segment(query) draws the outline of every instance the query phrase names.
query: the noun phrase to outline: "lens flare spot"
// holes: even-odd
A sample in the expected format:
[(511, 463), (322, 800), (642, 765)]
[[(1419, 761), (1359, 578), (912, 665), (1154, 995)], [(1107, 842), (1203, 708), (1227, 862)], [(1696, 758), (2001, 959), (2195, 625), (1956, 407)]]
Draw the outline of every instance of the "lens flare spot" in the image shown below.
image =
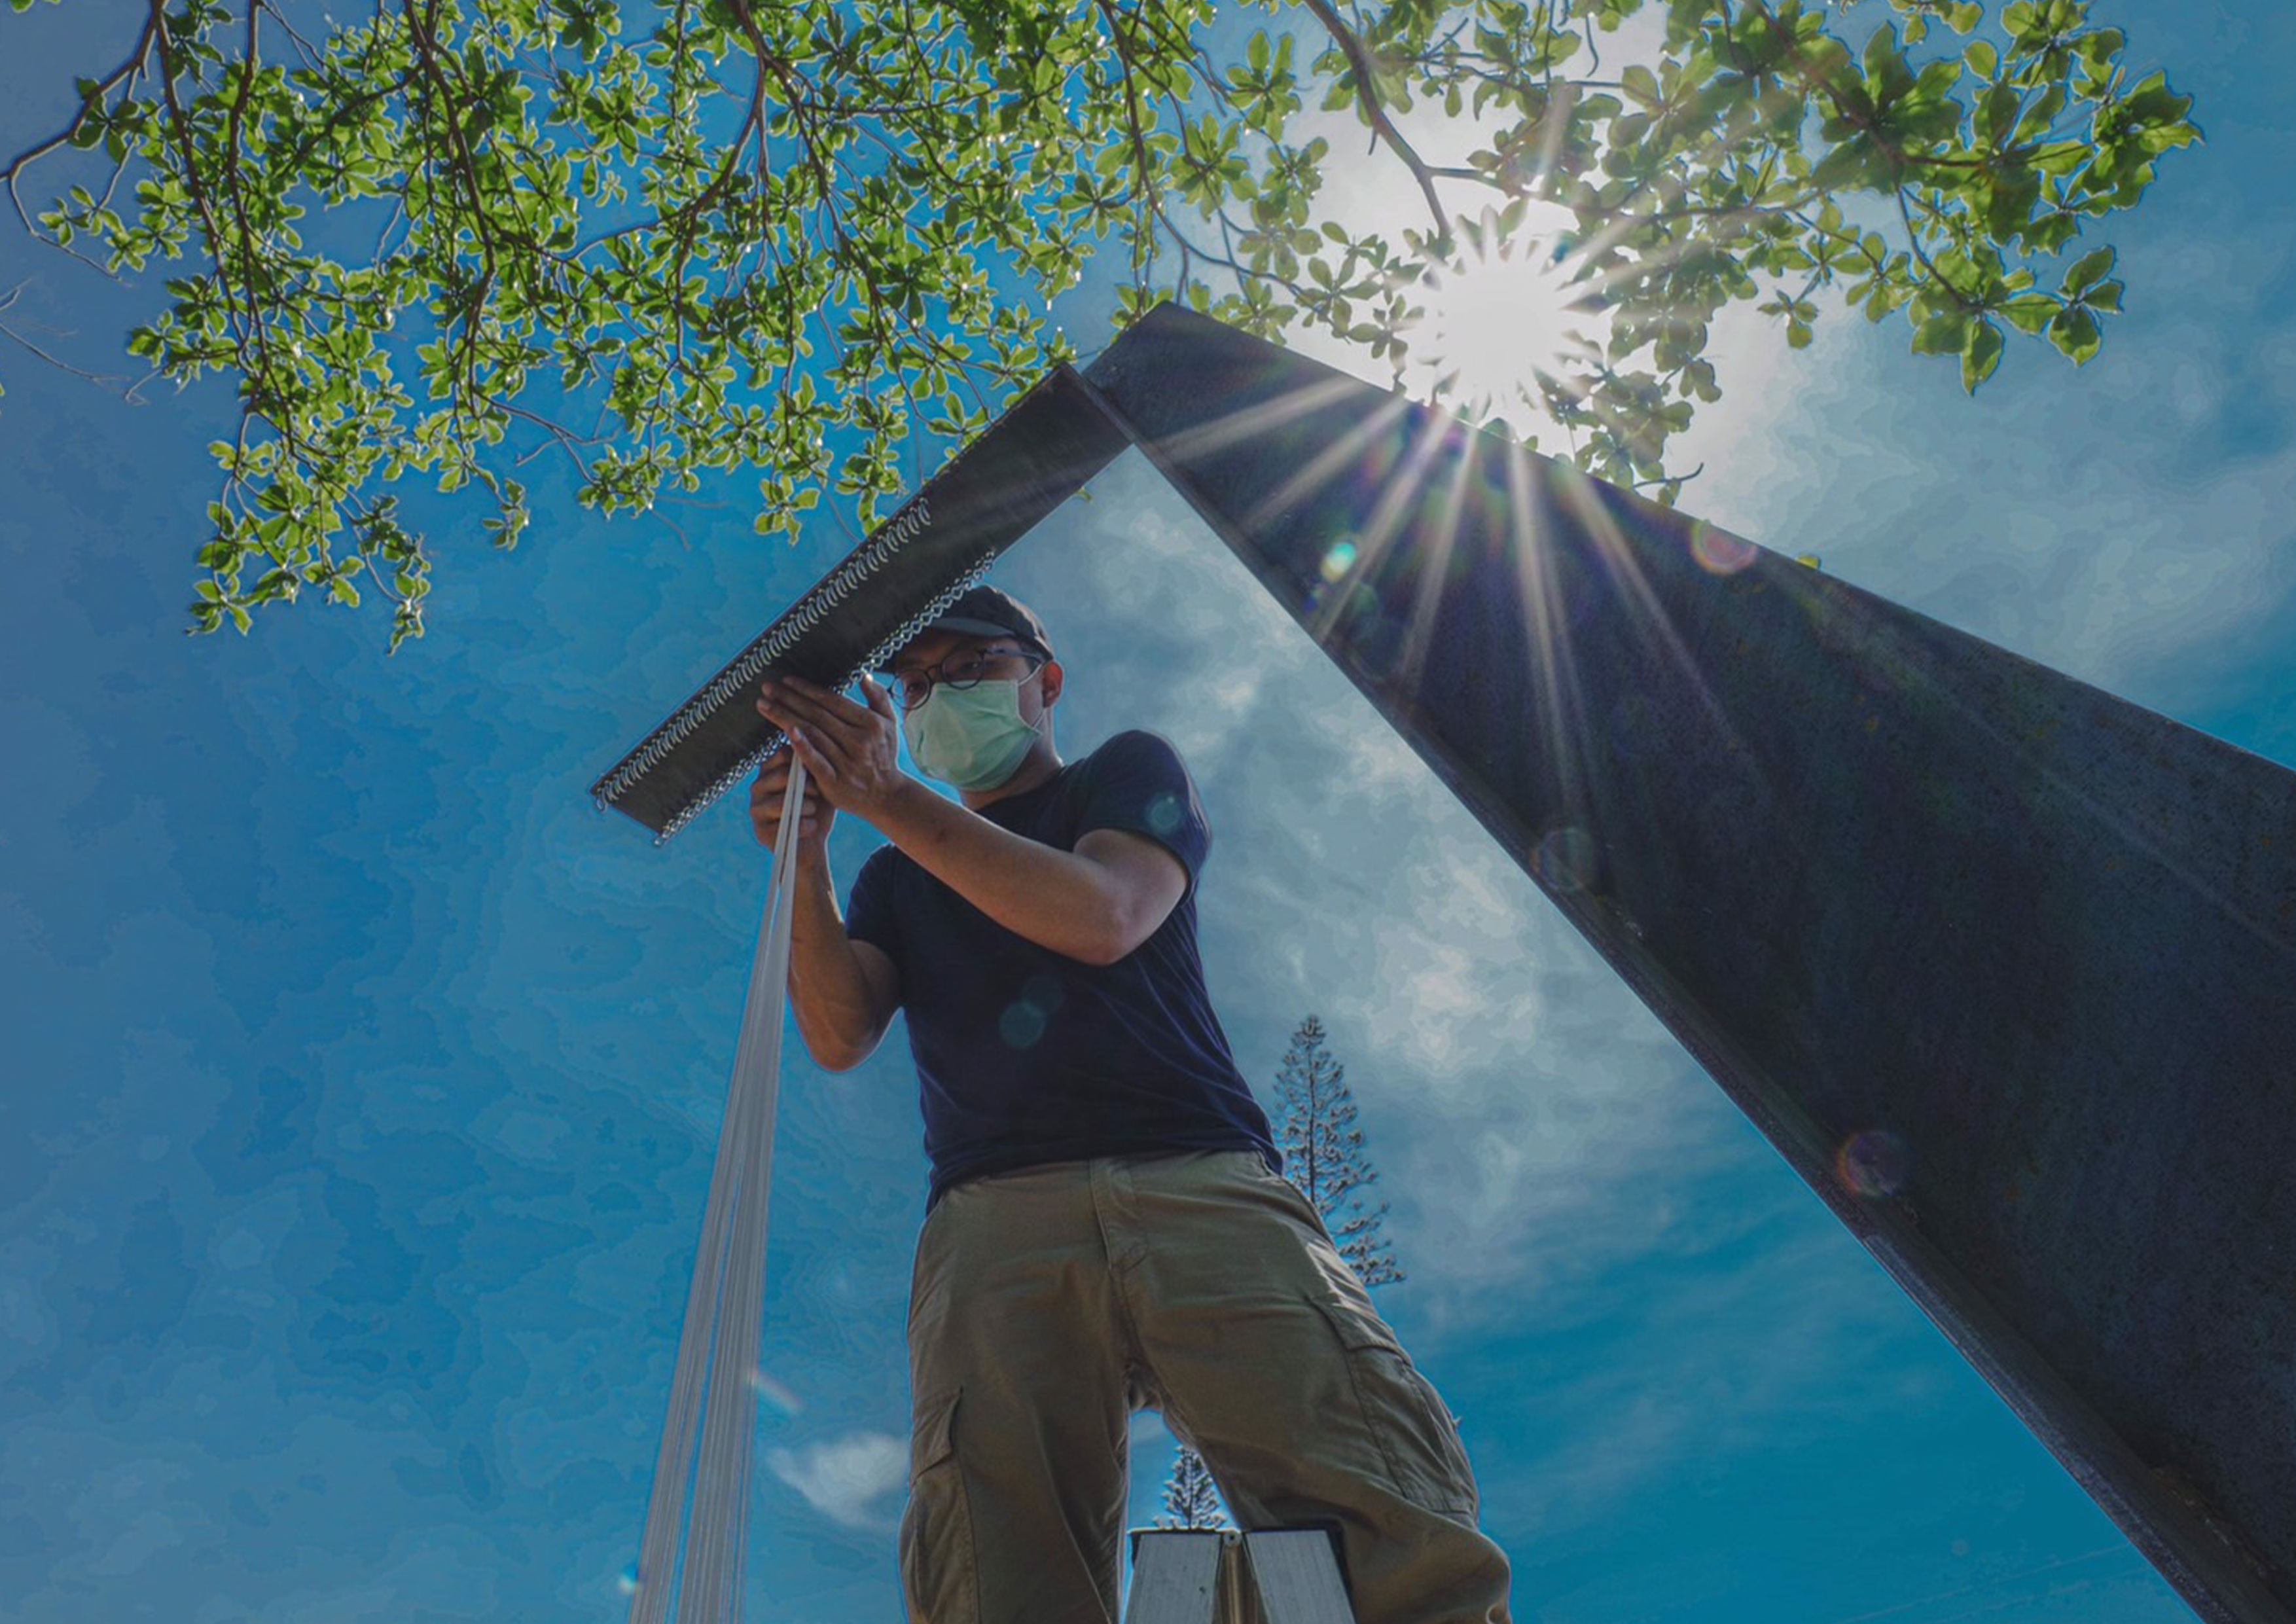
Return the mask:
[(801, 1413), (803, 1407), (801, 1400), (783, 1383), (762, 1369), (754, 1369), (748, 1374), (748, 1384), (752, 1391), (787, 1415), (794, 1416)]
[(1341, 541), (1326, 551), (1320, 562), (1320, 572), (1326, 582), (1336, 582), (1344, 578), (1354, 566), (1357, 556), (1357, 551), (1352, 541)]
[(1534, 874), (1559, 892), (1572, 894), (1585, 890), (1593, 883), (1597, 852), (1592, 837), (1581, 829), (1565, 825), (1548, 832), (1533, 852), (1531, 865)]
[(1182, 814), (1177, 797), (1168, 791), (1154, 796), (1146, 809), (1145, 816), (1150, 828), (1160, 836), (1172, 836), (1181, 826)]
[(1904, 1187), (1911, 1172), (1912, 1150), (1899, 1136), (1884, 1129), (1868, 1129), (1853, 1135), (1842, 1144), (1836, 1155), (1836, 1174), (1841, 1185), (1864, 1197), (1875, 1199), (1894, 1195)]
[(1043, 1036), (1046, 1022), (1046, 1013), (1026, 999), (1008, 1005), (1000, 1017), (998, 1026), (1000, 1036), (1008, 1046), (1017, 1049), (1031, 1048)]
[(1020, 1050), (1032, 1047), (1042, 1038), (1052, 1017), (1065, 1002), (1065, 988), (1060, 977), (1048, 972), (1031, 976), (1022, 988), (1021, 997), (1004, 1010), (999, 1019), (999, 1033), (1007, 1046)]
[(1693, 555), (1701, 567), (1716, 575), (1727, 576), (1741, 572), (1754, 562), (1758, 551), (1754, 545), (1701, 521), (1695, 528), (1691, 543)]

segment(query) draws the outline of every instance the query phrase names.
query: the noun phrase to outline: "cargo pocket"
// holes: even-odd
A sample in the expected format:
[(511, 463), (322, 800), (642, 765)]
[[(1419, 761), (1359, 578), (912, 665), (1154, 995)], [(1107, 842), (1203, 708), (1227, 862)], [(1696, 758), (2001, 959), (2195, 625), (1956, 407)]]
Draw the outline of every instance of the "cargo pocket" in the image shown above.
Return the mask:
[(979, 1593), (972, 1531), (953, 1436), (961, 1388), (918, 1404), (912, 1440), (908, 1502), (903, 1514), (898, 1540), (900, 1572), (911, 1624), (979, 1624)]
[(1431, 1384), (1419, 1374), (1398, 1341), (1376, 1316), (1342, 1300), (1312, 1296), (1308, 1300), (1330, 1326), (1342, 1350), (1364, 1423), (1379, 1449), (1394, 1490), (1423, 1509), (1471, 1522), (1477, 1513), (1477, 1494), (1472, 1472), (1455, 1421)]

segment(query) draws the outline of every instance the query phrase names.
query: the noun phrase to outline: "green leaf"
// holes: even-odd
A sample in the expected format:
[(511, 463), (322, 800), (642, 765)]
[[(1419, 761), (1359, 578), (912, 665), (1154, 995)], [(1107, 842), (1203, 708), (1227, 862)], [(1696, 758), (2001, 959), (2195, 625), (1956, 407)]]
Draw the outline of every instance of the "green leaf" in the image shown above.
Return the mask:
[(1880, 150), (1870, 135), (1861, 134), (1840, 144), (1821, 160), (1809, 175), (1811, 188), (1824, 191), (1876, 186), (1882, 157)]
[(1979, 387), (1997, 367), (2005, 345), (2004, 334), (1990, 321), (1980, 320), (1971, 324), (1962, 356), (1962, 376), (1965, 390), (1973, 396)]
[(2056, 347), (2078, 365), (2084, 365), (2097, 353), (2101, 346), (2101, 332), (2095, 316), (2081, 306), (2071, 306), (2064, 309), (2049, 325), (2048, 337)]
[(2069, 295), (2079, 294), (2103, 279), (2112, 267), (2115, 258), (2115, 250), (2109, 246), (2101, 247), (2084, 256), (2069, 269), (2061, 285), (2061, 291)]
[(2078, 234), (2079, 216), (2068, 213), (2054, 213), (2041, 217), (2025, 229), (2022, 239), (2034, 252), (2047, 253), (2059, 250)]
[(2014, 237), (2028, 222), (2042, 195), (2042, 177), (2031, 169), (2018, 167), (2003, 169), (1995, 174), (1992, 193), (1986, 208), (1985, 219), (1988, 234), (1996, 241), (2005, 241)]
[(1968, 343), (1972, 318), (1966, 311), (1953, 309), (1934, 316), (1921, 323), (1915, 331), (1911, 346), (1915, 354), (1961, 354)]
[(1862, 53), (1861, 65), (1869, 79), (1880, 78), (1893, 61), (1902, 62), (1897, 37), (1892, 28), (1885, 23), (1873, 31)]
[(2038, 334), (2046, 327), (2061, 307), (2059, 301), (2044, 294), (2030, 294), (2011, 300), (2000, 308), (1998, 313), (2021, 332), (2030, 334)]

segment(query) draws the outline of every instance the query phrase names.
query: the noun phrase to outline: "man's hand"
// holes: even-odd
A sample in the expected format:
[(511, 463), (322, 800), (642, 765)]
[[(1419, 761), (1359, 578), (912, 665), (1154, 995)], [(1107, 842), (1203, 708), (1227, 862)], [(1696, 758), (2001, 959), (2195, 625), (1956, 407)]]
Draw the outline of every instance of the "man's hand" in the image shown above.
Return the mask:
[[(750, 814), (756, 838), (770, 851), (776, 847), (793, 758), (787, 749), (776, 752), (761, 764), (750, 793)], [(826, 838), (837, 813), (823, 797), (809, 771), (802, 800), (796, 859), (800, 866), (826, 862)]]
[(829, 805), (877, 824), (878, 815), (910, 785), (898, 764), (898, 724), (890, 696), (865, 675), (861, 680), (867, 704), (863, 706), (798, 677), (770, 678), (762, 684), (758, 709), (786, 734), (797, 757), (808, 769), (809, 790), (816, 786)]

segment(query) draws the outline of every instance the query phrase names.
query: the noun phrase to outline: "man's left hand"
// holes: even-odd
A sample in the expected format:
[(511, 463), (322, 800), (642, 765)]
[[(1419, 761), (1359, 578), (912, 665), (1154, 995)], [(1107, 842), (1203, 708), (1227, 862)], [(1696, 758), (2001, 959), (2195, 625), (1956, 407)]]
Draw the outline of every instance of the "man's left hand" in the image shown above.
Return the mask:
[(832, 807), (870, 821), (909, 784), (898, 764), (898, 722), (889, 693), (865, 675), (862, 679), (865, 707), (794, 675), (765, 680), (757, 709), (785, 734), (813, 783)]

